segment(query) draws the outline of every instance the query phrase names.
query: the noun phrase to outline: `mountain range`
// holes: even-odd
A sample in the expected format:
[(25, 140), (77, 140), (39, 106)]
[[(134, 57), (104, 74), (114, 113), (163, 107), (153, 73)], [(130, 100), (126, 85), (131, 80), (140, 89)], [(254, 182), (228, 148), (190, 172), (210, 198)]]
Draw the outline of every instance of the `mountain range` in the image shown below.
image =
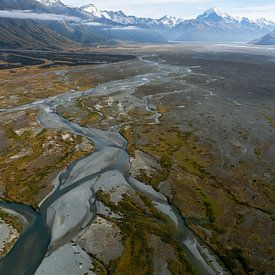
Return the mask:
[(250, 20), (247, 18), (235, 18), (215, 8), (210, 9), (193, 19), (186, 20), (182, 18), (178, 18), (167, 15), (158, 19), (146, 18), (126, 15), (123, 11), (103, 11), (98, 9), (92, 4), (79, 7), (70, 7), (58, 0), (0, 0), (0, 47), (27, 48), (33, 47), (40, 48), (53, 48), (68, 47), (78, 45), (83, 45), (116, 44), (125, 42), (154, 43), (164, 43), (170, 41), (226, 42), (248, 42), (267, 35), (275, 29), (275, 23), (264, 19)]

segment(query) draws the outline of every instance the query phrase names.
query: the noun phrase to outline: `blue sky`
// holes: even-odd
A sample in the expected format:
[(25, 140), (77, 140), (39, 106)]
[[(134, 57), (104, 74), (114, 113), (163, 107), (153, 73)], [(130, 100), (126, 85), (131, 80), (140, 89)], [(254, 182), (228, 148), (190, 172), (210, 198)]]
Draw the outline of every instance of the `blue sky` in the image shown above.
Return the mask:
[(157, 18), (167, 14), (177, 16), (177, 17), (192, 18), (203, 12), (205, 10), (212, 7), (218, 7), (225, 12), (235, 16), (245, 16), (251, 18), (255, 18), (266, 17), (264, 18), (275, 20), (275, 0), (251, 0), (247, 1), (239, 0), (224, 0), (222, 1), (208, 0), (145, 0), (60, 0), (72, 6), (79, 6), (91, 3), (95, 4), (99, 9), (116, 10), (123, 10), (128, 14), (140, 16)]

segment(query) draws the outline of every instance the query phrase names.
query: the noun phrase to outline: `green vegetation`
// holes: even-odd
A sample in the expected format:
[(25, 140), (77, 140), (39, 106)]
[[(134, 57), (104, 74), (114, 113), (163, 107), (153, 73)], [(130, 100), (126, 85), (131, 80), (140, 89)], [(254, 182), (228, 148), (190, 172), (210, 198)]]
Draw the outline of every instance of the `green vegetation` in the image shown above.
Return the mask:
[[(82, 138), (70, 135), (68, 139), (63, 138), (64, 133), (45, 130), (35, 135), (32, 129), (24, 131), (21, 135), (17, 135), (14, 130), (14, 122), (5, 123), (5, 132), (10, 141), (10, 146), (8, 151), (0, 155), (0, 163), (2, 170), (0, 176), (0, 182), (4, 187), (4, 199), (15, 202), (27, 204), (36, 208), (41, 196), (51, 190), (51, 182), (56, 174), (74, 160), (88, 153), (77, 149), (76, 145), (82, 142)], [(36, 119), (37, 113), (28, 111), (27, 118), (30, 125), (34, 123)]]
[(0, 209), (0, 218), (6, 222), (6, 223), (11, 225), (14, 229), (16, 229), (19, 234), (22, 231), (23, 227), (22, 223), (21, 222), (17, 216), (9, 214), (6, 212)]
[(110, 208), (114, 212), (123, 214), (123, 218), (119, 221), (113, 220), (119, 226), (122, 231), (125, 250), (122, 256), (116, 261), (111, 262), (108, 269), (111, 274), (153, 274), (153, 260), (154, 250), (149, 245), (150, 235), (160, 236), (163, 242), (170, 244), (175, 249), (175, 253), (179, 256), (176, 264), (182, 273), (175, 272), (171, 274), (193, 274), (194, 271), (188, 262), (177, 240), (177, 231), (174, 226), (165, 215), (156, 210), (150, 200), (143, 196), (139, 196), (147, 207), (145, 208), (135, 202), (130, 196), (126, 195), (124, 197), (117, 205), (110, 202), (110, 198), (109, 195), (101, 191), (97, 192), (97, 198)]
[(81, 126), (86, 127), (96, 122), (100, 121), (101, 117), (101, 115), (96, 110), (92, 111), (90, 107), (89, 109), (85, 104), (84, 105), (83, 98), (78, 98), (76, 102), (77, 102), (77, 107), (78, 107), (87, 111), (87, 116), (82, 119), (80, 123)]
[(265, 189), (265, 193), (269, 199), (274, 205), (275, 203), (275, 185), (267, 184), (266, 183)]
[[(155, 159), (161, 166), (160, 170), (149, 176), (145, 170), (141, 170), (138, 179), (158, 189), (160, 182), (167, 181), (172, 185), (173, 195), (171, 201), (181, 212), (186, 219), (188, 226), (218, 254), (233, 273), (244, 274), (250, 270), (249, 266), (254, 265), (250, 252), (252, 243), (256, 243), (263, 253), (271, 257), (272, 253), (267, 250), (268, 237), (263, 239), (261, 235), (264, 225), (260, 223), (254, 229), (254, 234), (248, 236), (243, 228), (246, 218), (242, 211), (264, 211), (264, 213), (271, 213), (269, 208), (265, 208), (274, 200), (274, 191), (271, 183), (265, 183), (259, 178), (253, 180), (251, 172), (256, 162), (261, 162), (264, 148), (256, 147), (255, 152), (257, 159), (254, 164), (244, 162), (228, 168), (228, 178), (224, 180), (215, 176), (211, 172), (213, 167), (219, 166), (218, 161), (210, 153), (212, 147), (202, 144), (192, 133), (185, 133), (165, 121), (158, 125), (149, 125), (144, 121), (124, 127), (121, 132), (128, 141), (128, 152), (133, 158), (137, 150), (143, 151)], [(261, 202), (253, 197), (247, 195), (246, 190), (252, 190), (261, 196)], [(171, 259), (169, 265), (170, 270), (179, 271)], [(241, 136), (244, 140), (248, 140), (248, 133), (242, 132)], [(241, 245), (245, 239), (249, 247)], [(260, 193), (257, 187), (259, 183), (262, 188)], [(230, 224), (230, 231), (227, 229)]]
[(269, 113), (265, 112), (264, 115), (265, 119), (266, 119), (270, 126), (275, 126), (275, 118), (270, 115)]
[(258, 146), (256, 146), (254, 150), (254, 153), (259, 160), (262, 158), (262, 151), (260, 147)]
[(93, 268), (90, 270), (94, 272), (98, 275), (107, 275), (108, 273), (108, 272), (105, 267), (103, 263), (101, 263), (98, 259), (94, 258), (91, 254), (92, 261), (94, 268)]
[(159, 184), (168, 178), (172, 170), (176, 166), (188, 172), (204, 178), (212, 178), (207, 171), (210, 163), (209, 155), (204, 147), (198, 144), (194, 137), (189, 133), (183, 133), (178, 129), (174, 127), (166, 128), (161, 125), (143, 125), (142, 130), (142, 138), (146, 140), (146, 144), (137, 145), (137, 137), (134, 136), (134, 129), (130, 127), (122, 129), (123, 135), (128, 139), (128, 150), (131, 155), (134, 156), (136, 150), (138, 149), (152, 156), (157, 159), (161, 167), (161, 171), (156, 172), (152, 177), (148, 177), (144, 171), (140, 171), (139, 179), (157, 188)]
[(139, 173), (138, 179), (142, 182), (149, 184), (155, 188), (157, 188), (161, 182), (167, 180), (168, 176), (169, 176), (172, 165), (170, 161), (170, 159), (167, 155), (163, 155), (159, 161), (161, 166), (161, 171), (160, 173), (156, 173), (154, 176), (150, 177), (149, 178), (144, 170), (140, 170), (140, 175)]

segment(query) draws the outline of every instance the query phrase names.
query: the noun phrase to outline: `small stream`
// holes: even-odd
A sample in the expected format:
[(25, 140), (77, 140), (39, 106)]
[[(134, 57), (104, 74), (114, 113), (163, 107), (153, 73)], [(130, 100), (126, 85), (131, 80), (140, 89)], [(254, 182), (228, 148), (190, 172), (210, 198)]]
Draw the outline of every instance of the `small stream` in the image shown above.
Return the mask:
[[(166, 198), (151, 187), (140, 182), (130, 176), (130, 164), (126, 141), (119, 133), (115, 126), (108, 131), (86, 128), (67, 120), (56, 113), (56, 107), (75, 98), (92, 94), (104, 94), (119, 90), (122, 86), (130, 90), (147, 83), (160, 76), (160, 73), (135, 76), (129, 79), (102, 84), (96, 88), (82, 93), (71, 92), (15, 108), (11, 110), (0, 110), (6, 112), (39, 107), (41, 111), (39, 121), (42, 126), (49, 129), (67, 131), (87, 138), (95, 144), (95, 151), (90, 155), (74, 162), (70, 165), (58, 176), (56, 188), (41, 204), (37, 212), (27, 206), (11, 203), (0, 203), (0, 208), (13, 210), (27, 220), (28, 224), (8, 255), (0, 260), (0, 274), (19, 275), (29, 275), (34, 274), (48, 252), (54, 250), (56, 244), (63, 245), (78, 235), (80, 231), (92, 222), (97, 213), (97, 201), (94, 187), (100, 177), (108, 172), (115, 171), (123, 176), (129, 185), (137, 191), (142, 193), (151, 199), (157, 209), (167, 215), (175, 222), (180, 233), (180, 241), (190, 261), (199, 274), (228, 274), (218, 260), (207, 247), (203, 246), (196, 238), (192, 231), (187, 227), (183, 218), (173, 206), (169, 204)], [(77, 206), (69, 204), (76, 192), (81, 195), (83, 191), (83, 199), (79, 200)], [(62, 215), (66, 216), (64, 227), (60, 228), (58, 221)], [(169, 73), (165, 67), (165, 72), (161, 71), (162, 75)], [(148, 106), (148, 102), (146, 99), (146, 108), (151, 111)], [(156, 121), (160, 115), (156, 114)], [(103, 92), (100, 87), (104, 87)]]

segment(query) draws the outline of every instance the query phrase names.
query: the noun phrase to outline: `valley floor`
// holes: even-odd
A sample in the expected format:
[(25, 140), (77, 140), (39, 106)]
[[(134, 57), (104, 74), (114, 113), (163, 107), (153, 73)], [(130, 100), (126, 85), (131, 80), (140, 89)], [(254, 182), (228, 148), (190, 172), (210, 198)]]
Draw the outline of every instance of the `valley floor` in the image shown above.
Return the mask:
[[(273, 244), (275, 177), (275, 96), (274, 92), (275, 48), (234, 45), (184, 45), (124, 47), (107, 50), (113, 57), (112, 64), (89, 64), (70, 67), (66, 63), (56, 67), (24, 66), (0, 71), (3, 82), (0, 92), (1, 99), (0, 140), (0, 190), (3, 201), (0, 216), (0, 236), (6, 244), (0, 248), (3, 257), (14, 246), (10, 253), (0, 261), (0, 269), (16, 275), (10, 264), (17, 257), (18, 266), (25, 268), (27, 264), (39, 275), (50, 269), (50, 274), (207, 274), (272, 274), (274, 267), (274, 248)], [(36, 231), (39, 227), (33, 223), (39, 219), (43, 220), (41, 227), (49, 236), (45, 247), (39, 250), (37, 262), (32, 262), (29, 255), (18, 255), (16, 249), (33, 245), (26, 236), (30, 229)], [(31, 206), (39, 212), (18, 211), (10, 202)], [(95, 49), (99, 55), (107, 49)], [(16, 222), (10, 222), (16, 212)], [(115, 53), (120, 53), (116, 60)]]

